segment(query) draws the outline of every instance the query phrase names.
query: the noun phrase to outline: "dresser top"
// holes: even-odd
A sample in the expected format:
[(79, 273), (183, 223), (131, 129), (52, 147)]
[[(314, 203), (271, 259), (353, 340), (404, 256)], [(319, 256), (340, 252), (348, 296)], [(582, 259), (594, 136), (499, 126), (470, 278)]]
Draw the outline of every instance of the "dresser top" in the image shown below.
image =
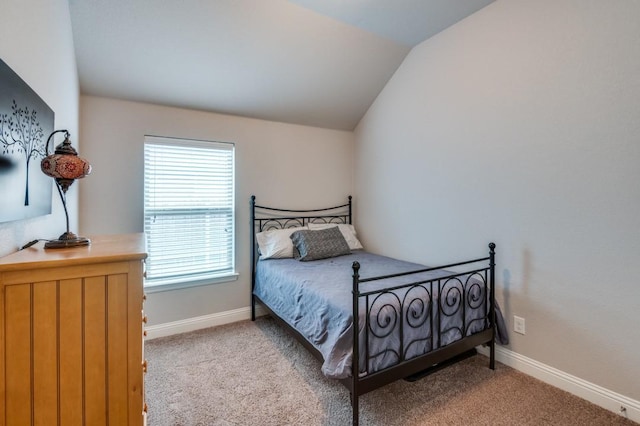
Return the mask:
[(29, 268), (42, 268), (54, 266), (63, 266), (105, 262), (141, 260), (147, 257), (144, 233), (130, 234), (106, 235), (89, 237), (92, 243), (88, 246), (66, 248), (44, 249), (44, 242), (40, 242), (31, 247), (0, 258), (0, 272)]

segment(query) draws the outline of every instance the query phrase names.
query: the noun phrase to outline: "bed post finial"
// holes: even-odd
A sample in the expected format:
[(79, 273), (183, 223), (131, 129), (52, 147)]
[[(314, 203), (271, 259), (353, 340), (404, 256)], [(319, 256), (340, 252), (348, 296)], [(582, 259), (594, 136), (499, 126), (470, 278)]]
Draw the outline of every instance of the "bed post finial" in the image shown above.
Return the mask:
[(490, 242), (488, 246), (489, 247), (491, 252), (494, 253), (495, 253), (496, 244), (494, 242)]

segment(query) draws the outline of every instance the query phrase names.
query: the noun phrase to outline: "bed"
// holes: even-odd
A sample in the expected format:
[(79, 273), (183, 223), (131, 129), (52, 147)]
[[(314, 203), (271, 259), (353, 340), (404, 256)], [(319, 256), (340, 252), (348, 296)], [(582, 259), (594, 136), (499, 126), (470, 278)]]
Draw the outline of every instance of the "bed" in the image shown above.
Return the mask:
[[(256, 319), (256, 303), (262, 305), (265, 310), (322, 362), (322, 371), (328, 378), (339, 380), (350, 392), (354, 425), (359, 425), (359, 396), (399, 379), (415, 379), (465, 357), (479, 345), (487, 345), (489, 349), (489, 368), (495, 369), (496, 315), (494, 287), (495, 265), (495, 244), (490, 243), (488, 256), (436, 267), (428, 267), (366, 252), (360, 245), (352, 225), (352, 198), (345, 204), (321, 209), (293, 210), (258, 205), (254, 195), (251, 200), (252, 321)], [(312, 238), (324, 238), (336, 243), (328, 252), (337, 250), (338, 255), (321, 255), (319, 259), (313, 258)], [(354, 330), (358, 330), (358, 338), (354, 338)]]

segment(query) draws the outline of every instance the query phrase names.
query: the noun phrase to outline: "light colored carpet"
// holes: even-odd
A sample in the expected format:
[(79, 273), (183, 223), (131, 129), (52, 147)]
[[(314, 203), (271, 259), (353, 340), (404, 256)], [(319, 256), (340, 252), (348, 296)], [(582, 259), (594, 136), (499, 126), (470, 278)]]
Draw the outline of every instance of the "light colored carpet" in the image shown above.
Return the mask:
[[(270, 318), (264, 317), (254, 322), (247, 321), (148, 341), (144, 347), (149, 366), (145, 384), (149, 426), (297, 425), (351, 425), (351, 409), (348, 391), (339, 383), (325, 378), (320, 371), (320, 363)], [(630, 421), (500, 364), (494, 372), (488, 368), (488, 358), (477, 355), (413, 383), (402, 380), (362, 396), (360, 402), (360, 424), (381, 426), (408, 425), (638, 425)]]

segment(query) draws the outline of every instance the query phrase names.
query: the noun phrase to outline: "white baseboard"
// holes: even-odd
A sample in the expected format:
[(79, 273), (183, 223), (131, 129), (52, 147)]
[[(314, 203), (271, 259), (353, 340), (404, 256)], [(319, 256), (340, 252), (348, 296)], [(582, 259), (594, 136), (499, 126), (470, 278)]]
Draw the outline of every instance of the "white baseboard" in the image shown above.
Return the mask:
[[(502, 347), (496, 347), (496, 360), (506, 365), (551, 385), (561, 389), (593, 403), (603, 408), (636, 422), (640, 423), (640, 401), (635, 400), (579, 378)], [(479, 347), (478, 351), (484, 355), (489, 356), (489, 348)]]
[[(155, 325), (146, 326), (147, 335), (146, 339), (149, 340), (156, 338), (168, 336), (197, 330), (212, 327), (250, 319), (251, 317), (251, 307), (247, 307), (208, 315), (207, 315)], [(266, 311), (260, 306), (256, 306), (256, 316), (266, 315)]]

